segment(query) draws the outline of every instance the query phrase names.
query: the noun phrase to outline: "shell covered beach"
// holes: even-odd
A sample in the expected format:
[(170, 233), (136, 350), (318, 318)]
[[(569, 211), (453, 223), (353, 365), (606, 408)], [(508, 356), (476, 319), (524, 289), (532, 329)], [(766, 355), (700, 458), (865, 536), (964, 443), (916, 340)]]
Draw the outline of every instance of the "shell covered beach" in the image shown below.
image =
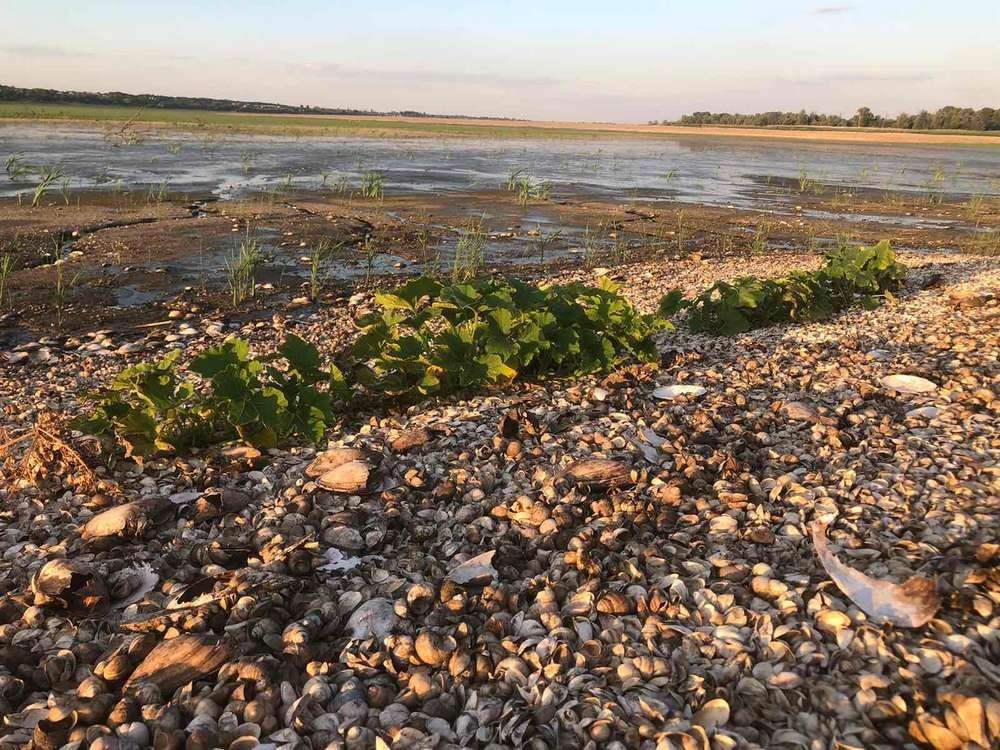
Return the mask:
[[(0, 366), (0, 451), (0, 746), (7, 748), (713, 748), (992, 748), (1000, 736), (1000, 259), (954, 250), (970, 236), (968, 225), (913, 228), (904, 221), (888, 232), (904, 236), (895, 258), (908, 268), (901, 290), (874, 309), (853, 308), (824, 321), (766, 327), (727, 337), (693, 332), (683, 324), (655, 335), (656, 361), (620, 366), (608, 373), (483, 389), (406, 404), (358, 400), (313, 445), (298, 441), (263, 450), (233, 443), (138, 459), (72, 427), (91, 392), (126, 367), (182, 349), (185, 360), (238, 335), (256, 352), (272, 352), (290, 332), (330, 354), (349, 344), (392, 275), (333, 281), (319, 300), (303, 299), (285, 275), (244, 310), (228, 309), (223, 295), (167, 284), (154, 299), (93, 322), (67, 306), (61, 330), (47, 329), (24, 275)], [(686, 219), (656, 204), (605, 205), (622, 222), (669, 224), (661, 233), (621, 262), (594, 267), (565, 255), (523, 271), (538, 284), (612, 278), (638, 310), (651, 313), (671, 288), (693, 296), (718, 281), (749, 275), (772, 277), (820, 265), (820, 252), (806, 247), (800, 232), (814, 198), (792, 195), (784, 238), (768, 247), (722, 246), (712, 228), (747, 224), (745, 209), (681, 207)], [(323, 208), (351, 231), (364, 226), (405, 260), (412, 224), (374, 215), (403, 210), (368, 201), (344, 207), (339, 196)], [(314, 238), (318, 198), (298, 196), (256, 207), (292, 255)], [(92, 270), (118, 240), (129, 266), (142, 243), (135, 225), (91, 229), (75, 249)], [(75, 218), (52, 220), (5, 203), (12, 225), (73, 232)], [(176, 225), (246, 230), (245, 214), (196, 216), (180, 211)], [(533, 204), (579, 226), (593, 204)], [(932, 212), (958, 224), (959, 200), (943, 199)], [(165, 208), (144, 225), (156, 232), (173, 219)], [(415, 216), (446, 209), (404, 205)]]

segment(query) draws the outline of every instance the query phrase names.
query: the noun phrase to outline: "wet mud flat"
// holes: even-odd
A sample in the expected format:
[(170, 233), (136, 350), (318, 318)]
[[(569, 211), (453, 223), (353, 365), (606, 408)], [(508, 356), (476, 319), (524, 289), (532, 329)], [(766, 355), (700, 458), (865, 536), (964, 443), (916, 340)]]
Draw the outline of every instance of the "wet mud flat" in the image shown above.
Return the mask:
[(0, 198), (0, 244), (13, 261), (0, 318), (6, 340), (73, 332), (90, 325), (125, 326), (154, 322), (179, 304), (223, 314), (231, 311), (229, 273), (243, 245), (253, 243), (263, 255), (255, 267), (256, 292), (238, 314), (264, 313), (294, 305), (330, 304), (357, 291), (425, 272), (449, 275), (460, 252), (479, 254), (472, 260), (487, 270), (538, 277), (565, 267), (615, 267), (646, 259), (674, 261), (694, 256), (713, 263), (734, 257), (804, 251), (818, 255), (841, 242), (873, 243), (888, 238), (898, 250), (988, 253), (992, 228), (1000, 225), (1000, 201), (982, 198), (977, 203), (915, 200), (890, 206), (860, 198), (848, 208), (834, 196), (802, 195), (786, 209), (757, 210), (662, 201), (614, 203), (573, 194), (523, 202), (505, 190), (464, 193), (390, 195), (377, 199), (315, 191), (289, 191), (276, 196), (223, 199), (210, 195), (163, 195), (152, 200), (147, 194), (83, 191), (66, 201), (49, 200), (36, 207)]

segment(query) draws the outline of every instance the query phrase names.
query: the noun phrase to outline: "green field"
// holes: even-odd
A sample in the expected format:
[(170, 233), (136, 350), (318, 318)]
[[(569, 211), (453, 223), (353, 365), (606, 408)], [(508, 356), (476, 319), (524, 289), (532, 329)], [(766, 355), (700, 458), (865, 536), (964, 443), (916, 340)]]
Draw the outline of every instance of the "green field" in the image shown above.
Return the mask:
[(638, 135), (625, 131), (595, 131), (583, 129), (540, 127), (517, 125), (505, 126), (496, 124), (415, 122), (392, 118), (279, 115), (170, 109), (145, 109), (140, 112), (133, 108), (99, 105), (53, 104), (0, 102), (0, 119), (54, 121), (127, 122), (138, 114), (136, 122), (143, 125), (177, 126), (188, 129), (195, 128), (228, 129), (236, 131), (266, 133), (299, 132), (340, 133), (362, 133), (382, 135), (434, 135), (475, 136), (485, 138), (575, 138), (614, 135)]

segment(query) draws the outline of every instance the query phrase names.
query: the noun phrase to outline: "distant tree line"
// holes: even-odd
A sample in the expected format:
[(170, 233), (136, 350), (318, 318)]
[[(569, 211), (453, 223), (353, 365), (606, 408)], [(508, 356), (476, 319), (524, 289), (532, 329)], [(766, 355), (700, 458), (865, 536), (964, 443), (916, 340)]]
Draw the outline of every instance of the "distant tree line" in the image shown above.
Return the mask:
[[(226, 112), (295, 114), (347, 115), (366, 116), (399, 116), (422, 117), (442, 116), (413, 111), (398, 111), (384, 112), (346, 108), (330, 108), (199, 97), (183, 97), (146, 94), (131, 94), (120, 92), (89, 92), (67, 91), (39, 88), (22, 88), (0, 84), (0, 102), (49, 103), (72, 104), (107, 105), (145, 109), (159, 108), (166, 109), (201, 110)], [(447, 117), (465, 117), (469, 119), (506, 119), (469, 117), (459, 115), (447, 115)]]
[(867, 107), (862, 107), (851, 117), (802, 111), (796, 112), (784, 112), (776, 111), (751, 114), (741, 114), (698, 112), (686, 115), (675, 121), (654, 122), (650, 124), (697, 125), (724, 125), (758, 127), (795, 126), (890, 128), (913, 130), (954, 130), (993, 131), (1000, 130), (1000, 109), (986, 107), (979, 109), (945, 106), (934, 112), (923, 110), (917, 114), (902, 113), (895, 117), (886, 117), (875, 114)]

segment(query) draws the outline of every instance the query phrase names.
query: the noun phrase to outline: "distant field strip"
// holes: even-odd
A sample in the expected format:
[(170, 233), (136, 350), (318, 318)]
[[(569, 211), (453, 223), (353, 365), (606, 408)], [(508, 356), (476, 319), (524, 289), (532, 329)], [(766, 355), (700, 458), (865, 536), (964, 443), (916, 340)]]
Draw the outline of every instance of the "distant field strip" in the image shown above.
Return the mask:
[(345, 134), (384, 136), (465, 136), (486, 138), (691, 137), (767, 138), (790, 140), (999, 146), (1000, 134), (945, 133), (851, 129), (767, 129), (714, 126), (678, 126), (491, 120), (467, 120), (458, 118), (263, 114), (150, 108), (141, 110), (121, 106), (0, 102), (0, 120), (124, 123), (134, 119), (137, 129), (164, 126), (188, 129), (220, 129), (256, 133)]

